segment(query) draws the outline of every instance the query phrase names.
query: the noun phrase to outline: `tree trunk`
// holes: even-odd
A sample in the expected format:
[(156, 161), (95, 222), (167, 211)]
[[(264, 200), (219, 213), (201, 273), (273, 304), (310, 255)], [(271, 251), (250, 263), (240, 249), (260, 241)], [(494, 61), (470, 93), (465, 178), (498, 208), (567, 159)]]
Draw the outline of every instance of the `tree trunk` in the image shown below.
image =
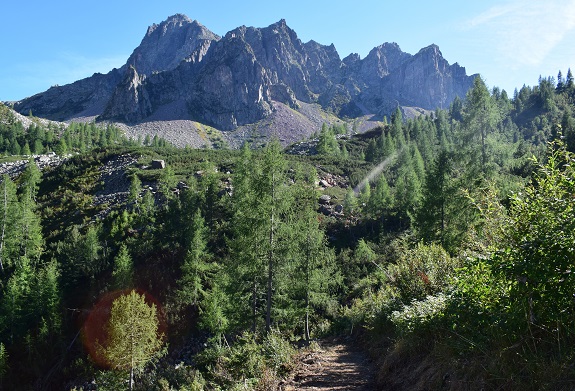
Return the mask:
[(2, 260), (4, 246), (5, 230), (6, 226), (7, 210), (7, 196), (6, 181), (4, 181), (4, 214), (3, 218), (2, 231), (0, 241), (0, 270), (4, 271)]
[(272, 304), (273, 272), (274, 250), (274, 212), (275, 214), (274, 206), (276, 201), (275, 196), (275, 172), (272, 176), (272, 184), (271, 188), (272, 194), (272, 201), (270, 217), (269, 243), (268, 264), (268, 273), (267, 296), (266, 319), (266, 331), (269, 333), (271, 330), (271, 312)]
[(305, 323), (305, 339), (308, 344), (309, 344), (310, 340), (309, 325), (309, 287), (306, 292), (306, 304)]
[(273, 271), (273, 242), (274, 238), (273, 233), (273, 215), (272, 213), (271, 222), (272, 225), (270, 229), (270, 248), (268, 258), (268, 273), (267, 296), (266, 321), (266, 331), (269, 333), (271, 330), (271, 319), (272, 297), (272, 291), (273, 285), (272, 287)]
[(254, 275), (254, 280), (252, 286), (252, 334), (254, 334), (255, 336), (257, 324), (256, 314), (257, 316), (257, 287), (256, 278)]

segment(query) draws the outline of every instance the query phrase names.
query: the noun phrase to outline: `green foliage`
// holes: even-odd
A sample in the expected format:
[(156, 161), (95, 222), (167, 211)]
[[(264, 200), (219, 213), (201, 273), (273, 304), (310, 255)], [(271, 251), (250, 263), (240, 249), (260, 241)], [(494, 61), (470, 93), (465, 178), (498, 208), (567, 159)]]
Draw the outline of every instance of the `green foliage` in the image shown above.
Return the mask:
[(401, 336), (415, 332), (421, 332), (424, 330), (428, 330), (437, 325), (442, 320), (450, 298), (446, 296), (442, 293), (435, 295), (430, 295), (420, 300), (414, 300), (408, 305), (404, 305), (403, 309), (398, 311), (391, 312), (391, 320)]
[(286, 375), (293, 366), (293, 359), (295, 352), (289, 341), (273, 329), (263, 340), (257, 340), (253, 334), (243, 333), (228, 347), (217, 344), (209, 347), (198, 356), (200, 366), (210, 367), (211, 370), (206, 378), (226, 389), (256, 389), (265, 388), (262, 383), (269, 383)]
[(449, 284), (449, 280), (455, 273), (455, 269), (459, 266), (457, 259), (452, 259), (442, 247), (437, 245), (430, 245), (418, 244), (414, 249), (405, 249), (395, 263), (388, 266), (387, 274), (391, 284), (398, 289), (400, 295), (404, 303), (408, 303), (414, 300), (421, 300), (430, 295), (434, 295), (447, 290)]
[(575, 310), (572, 294), (575, 289), (575, 278), (571, 274), (575, 237), (575, 211), (572, 200), (575, 193), (574, 170), (573, 166), (574, 158), (573, 154), (567, 151), (563, 143), (557, 142), (551, 145), (547, 163), (539, 165), (531, 184), (512, 199), (509, 224), (505, 229), (506, 246), (496, 253), (492, 260), (493, 268), (509, 283), (511, 306), (517, 311), (527, 315), (526, 322), (550, 330), (560, 325), (569, 330), (574, 324), (568, 314)]
[(113, 302), (107, 327), (107, 339), (103, 348), (104, 355), (114, 369), (126, 369), (130, 371), (130, 389), (133, 389), (134, 377), (134, 372), (139, 372), (157, 355), (163, 343), (163, 336), (158, 333), (159, 321), (155, 304), (150, 305), (146, 303), (145, 296), (139, 294), (133, 290), (128, 294), (122, 295)]
[[(485, 368), (485, 379), (526, 379), (538, 372), (534, 367), (560, 368), (558, 378), (563, 379), (574, 356), (573, 347), (571, 248), (573, 225), (572, 149), (575, 144), (573, 75), (554, 86), (552, 78), (542, 78), (537, 86), (520, 88), (511, 99), (496, 87), (490, 92), (481, 79), (476, 80), (466, 100), (456, 99), (448, 109), (404, 120), (401, 108), (378, 129), (352, 136), (335, 137), (346, 132), (343, 126), (323, 126), (316, 156), (284, 155), (276, 142), (260, 150), (179, 150), (147, 135), (145, 148), (125, 139), (111, 127), (73, 123), (67, 129), (36, 124), (27, 129), (0, 108), (0, 151), (85, 152), (40, 175), (32, 163), (20, 177), (3, 178), (0, 189), (0, 339), (10, 360), (10, 368), (22, 368), (20, 375), (5, 377), (3, 387), (19, 389), (58, 363), (43, 358), (69, 357), (82, 349), (67, 350), (79, 330), (72, 314), (110, 288), (146, 286), (169, 310), (173, 341), (195, 340), (201, 328), (211, 344), (199, 372), (185, 364), (181, 372), (163, 364), (140, 375), (140, 389), (210, 388), (215, 389), (270, 388), (289, 366), (290, 345), (278, 332), (308, 338), (320, 336), (327, 328), (348, 333), (369, 333), (368, 337), (415, 346), (422, 342), (461, 354), (472, 364), (483, 357), (493, 358)], [(101, 167), (109, 158), (128, 152), (141, 161), (126, 174), (131, 180), (127, 202), (94, 205), (94, 196), (102, 184)], [(344, 205), (344, 217), (318, 215), (316, 173), (348, 185), (321, 190)], [(96, 379), (99, 388), (118, 389), (126, 384), (111, 371), (98, 371), (87, 364), (85, 379)], [(567, 148), (555, 143), (547, 158), (543, 155), (546, 142), (563, 137)], [(143, 169), (154, 159), (165, 159), (167, 170)], [(497, 380), (488, 380), (486, 388), (502, 388)], [(75, 377), (72, 365), (61, 376)], [(352, 188), (365, 183), (358, 198)], [(516, 357), (523, 367), (511, 371)], [(64, 382), (53, 376), (55, 388)]]
[(319, 137), (317, 148), (318, 154), (331, 155), (339, 155), (340, 151), (335, 135), (334, 129), (329, 127), (324, 123), (320, 132)]
[(0, 343), (0, 384), (2, 384), (2, 381), (7, 372), (9, 368), (8, 363), (8, 355), (6, 351), (4, 343)]
[(122, 244), (114, 260), (114, 265), (112, 273), (113, 281), (113, 287), (116, 289), (124, 289), (131, 288), (133, 284), (134, 273), (133, 266), (133, 262), (129, 253), (128, 249), (126, 245)]
[[(177, 292), (178, 300), (185, 305), (199, 306), (202, 301), (209, 300), (206, 295), (206, 287), (213, 271), (214, 267), (210, 260), (210, 255), (207, 251), (207, 231), (202, 217), (198, 208), (194, 214), (191, 222), (190, 237), (186, 246), (187, 253), (182, 266), (182, 276), (178, 282), (179, 288)], [(215, 305), (212, 300), (210, 304)]]

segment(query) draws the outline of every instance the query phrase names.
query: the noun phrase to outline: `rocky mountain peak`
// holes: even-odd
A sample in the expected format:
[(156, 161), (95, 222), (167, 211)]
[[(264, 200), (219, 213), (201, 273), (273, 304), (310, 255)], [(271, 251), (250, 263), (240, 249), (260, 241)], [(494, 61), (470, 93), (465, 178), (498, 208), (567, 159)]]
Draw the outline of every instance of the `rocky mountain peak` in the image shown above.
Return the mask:
[(159, 24), (155, 23), (148, 27), (147, 31), (146, 36), (150, 36), (157, 30), (161, 30), (164, 35), (169, 28), (180, 27), (184, 25), (184, 24), (188, 24), (194, 22), (190, 18), (185, 15), (179, 13), (169, 17), (164, 21)]
[(141, 43), (134, 51), (127, 61), (126, 65), (135, 67), (139, 74), (150, 75), (151, 73), (175, 69), (183, 60), (191, 56), (200, 48), (205, 52), (212, 43), (221, 38), (209, 30), (198, 22), (192, 20), (186, 16), (181, 14), (176, 14), (158, 25), (155, 24), (149, 27), (147, 32)]
[[(457, 64), (449, 65), (436, 45), (430, 45), (414, 55), (403, 52), (397, 43), (385, 43), (376, 47), (362, 60), (358, 54), (351, 54), (342, 60), (333, 44), (324, 45), (312, 40), (304, 44), (284, 19), (263, 28), (240, 26), (221, 38), (196, 21), (177, 13), (159, 24), (151, 26), (124, 66), (105, 75), (96, 75), (72, 84), (51, 89), (16, 104), (16, 110), (25, 113), (30, 110), (49, 119), (95, 118), (142, 125), (149, 121), (194, 121), (212, 126), (221, 131), (233, 131), (244, 126), (241, 137), (250, 137), (245, 127), (257, 128), (261, 123), (273, 128), (276, 119), (282, 118), (278, 125), (300, 135), (309, 135), (321, 125), (322, 117), (317, 111), (325, 111), (336, 116), (353, 118), (366, 115), (376, 119), (389, 114), (398, 106), (412, 106), (430, 110), (447, 106), (457, 96), (463, 97), (472, 84), (473, 76), (467, 76), (464, 68)], [(300, 124), (291, 128), (288, 118)], [(295, 135), (285, 137), (294, 141)]]

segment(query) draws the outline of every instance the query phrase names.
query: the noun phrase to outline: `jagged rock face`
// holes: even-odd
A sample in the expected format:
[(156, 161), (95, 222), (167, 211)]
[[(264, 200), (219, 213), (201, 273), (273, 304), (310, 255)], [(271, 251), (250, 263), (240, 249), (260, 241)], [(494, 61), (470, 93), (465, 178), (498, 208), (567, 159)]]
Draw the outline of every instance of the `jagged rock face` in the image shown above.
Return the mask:
[(220, 37), (213, 33), (198, 22), (190, 19), (184, 15), (177, 14), (158, 25), (154, 24), (148, 28), (147, 32), (141, 43), (134, 51), (127, 61), (127, 66), (133, 66), (140, 75), (150, 75), (154, 72), (172, 70), (176, 68), (182, 60), (193, 57), (193, 61), (200, 61), (203, 57), (213, 42), (219, 41)]
[(372, 81), (375, 77), (381, 79), (387, 76), (412, 57), (410, 54), (402, 52), (398, 45), (395, 43), (385, 43), (371, 50), (367, 57), (362, 61), (360, 70), (359, 71), (360, 78), (366, 80), (368, 84), (372, 84)]
[(117, 120), (121, 122), (132, 123), (136, 122), (146, 117), (152, 113), (152, 107), (147, 90), (142, 86), (145, 76), (140, 76), (134, 66), (129, 66), (125, 76), (123, 80), (116, 88), (101, 117)]
[(192, 118), (212, 125), (224, 130), (231, 130), (242, 124), (257, 122), (271, 112), (270, 77), (262, 65), (257, 61), (254, 53), (242, 34), (230, 34), (225, 39), (221, 40), (207, 56), (203, 66), (198, 69), (195, 81), (192, 85), (191, 93), (186, 96)]
[(439, 49), (435, 44), (425, 48), (401, 64), (398, 72), (393, 72), (384, 80), (382, 89), (390, 95), (394, 95), (399, 102), (405, 102), (404, 105), (421, 107), (426, 109), (447, 108), (456, 96), (464, 97), (467, 91), (471, 87), (472, 77), (466, 77), (465, 69), (457, 64), (450, 65), (443, 57)]
[(447, 106), (457, 95), (463, 97), (472, 84), (474, 76), (466, 76), (465, 69), (456, 64), (450, 66), (434, 44), (413, 55), (402, 52), (396, 43), (387, 43), (374, 48), (365, 59), (351, 55), (342, 60), (333, 45), (325, 46), (313, 41), (304, 44), (283, 20), (264, 28), (240, 27), (220, 38), (198, 23), (182, 15), (176, 15), (158, 25), (151, 26), (139, 47), (135, 49), (125, 66), (106, 75), (97, 75), (70, 85), (48, 90), (14, 106), (20, 112), (31, 110), (37, 115), (63, 120), (89, 112), (101, 118), (131, 123), (142, 122), (151, 116), (157, 119), (156, 113), (166, 113), (168, 107), (184, 108), (166, 119), (191, 119), (225, 130), (232, 130), (239, 126), (255, 123), (269, 116), (274, 110), (274, 102), (279, 102), (297, 110), (301, 104), (318, 103), (325, 109), (341, 116), (353, 117), (367, 114), (388, 115), (398, 106), (413, 106), (431, 110)]

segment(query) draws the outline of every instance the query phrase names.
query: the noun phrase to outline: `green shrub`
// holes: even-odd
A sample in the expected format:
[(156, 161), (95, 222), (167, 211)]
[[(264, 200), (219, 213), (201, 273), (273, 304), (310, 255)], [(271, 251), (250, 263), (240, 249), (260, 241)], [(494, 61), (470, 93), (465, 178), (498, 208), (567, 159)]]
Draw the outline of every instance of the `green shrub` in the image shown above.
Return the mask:
[(404, 303), (409, 303), (414, 300), (423, 300), (425, 297), (439, 293), (445, 290), (449, 285), (450, 279), (454, 274), (456, 269), (459, 265), (459, 261), (455, 258), (451, 258), (447, 252), (440, 246), (435, 244), (427, 245), (419, 244), (413, 249), (408, 250), (401, 254), (396, 263), (389, 266), (387, 271), (391, 284), (397, 288), (401, 298)]
[(398, 311), (394, 311), (391, 315), (391, 319), (400, 335), (404, 335), (416, 331), (421, 331), (430, 328), (444, 317), (445, 311), (450, 298), (447, 294), (440, 293), (431, 297), (431, 295), (422, 300), (415, 300), (410, 304), (404, 306), (402, 310)]

